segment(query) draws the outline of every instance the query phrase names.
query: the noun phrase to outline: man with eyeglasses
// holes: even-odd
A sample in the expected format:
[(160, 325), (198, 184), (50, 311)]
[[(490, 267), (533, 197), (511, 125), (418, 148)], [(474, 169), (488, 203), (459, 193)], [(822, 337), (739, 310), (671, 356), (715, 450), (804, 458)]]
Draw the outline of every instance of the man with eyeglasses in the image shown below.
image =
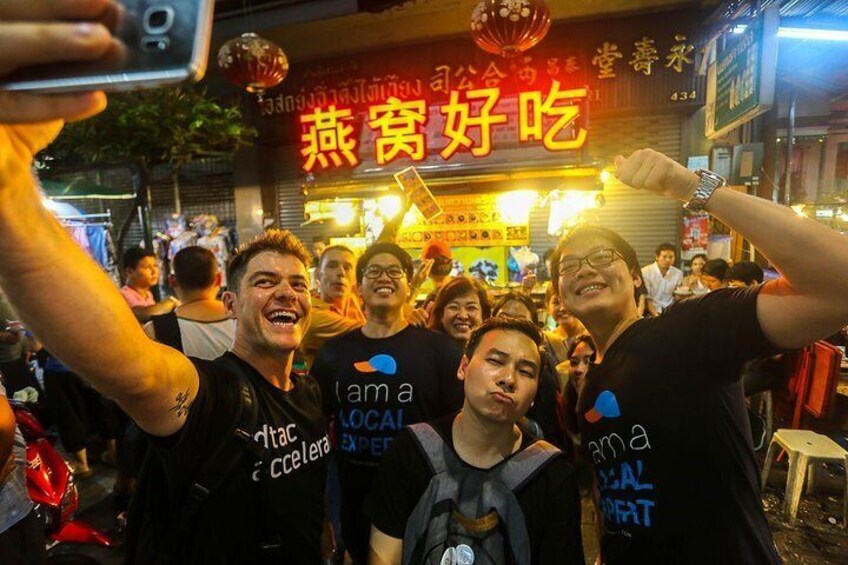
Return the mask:
[(381, 242), (370, 246), (356, 263), (356, 275), (366, 314), (365, 326), (328, 341), (318, 352), (311, 371), (321, 387), (325, 413), (334, 418), (334, 429), (340, 464), (342, 538), (355, 563), (366, 563), (368, 558), (370, 523), (361, 510), (379, 462), (391, 441), (404, 426), (441, 417), (457, 411), (464, 401), (461, 383), (455, 378), (462, 354), (446, 335), (410, 325), (402, 312), (409, 297), (413, 266), (410, 256), (395, 243)]
[(601, 551), (603, 563), (780, 564), (761, 502), (758, 474), (740, 379), (741, 368), (746, 361), (804, 345), (831, 334), (848, 322), (848, 241), (839, 234), (780, 205), (728, 189), (724, 180), (707, 170), (694, 173), (664, 155), (647, 149), (616, 159), (616, 177), (625, 184), (684, 201), (690, 211), (706, 210), (751, 241), (776, 267), (783, 277), (760, 286), (721, 289), (671, 305), (659, 318), (640, 319), (632, 296), (641, 279), (635, 250), (616, 233), (596, 226), (581, 226), (566, 234), (558, 245), (553, 275), (565, 306), (585, 325), (597, 347), (597, 359), (588, 372), (577, 408), (583, 442), (593, 461), (604, 525)]

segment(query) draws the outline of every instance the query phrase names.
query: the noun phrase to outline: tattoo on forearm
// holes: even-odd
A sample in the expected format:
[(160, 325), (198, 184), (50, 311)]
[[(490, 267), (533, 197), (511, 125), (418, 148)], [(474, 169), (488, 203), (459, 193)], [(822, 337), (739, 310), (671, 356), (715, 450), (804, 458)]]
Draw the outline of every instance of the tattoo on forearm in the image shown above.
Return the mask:
[(189, 390), (178, 393), (175, 398), (176, 404), (169, 409), (174, 412), (178, 418), (183, 418), (187, 416), (191, 408), (192, 400), (189, 393)]

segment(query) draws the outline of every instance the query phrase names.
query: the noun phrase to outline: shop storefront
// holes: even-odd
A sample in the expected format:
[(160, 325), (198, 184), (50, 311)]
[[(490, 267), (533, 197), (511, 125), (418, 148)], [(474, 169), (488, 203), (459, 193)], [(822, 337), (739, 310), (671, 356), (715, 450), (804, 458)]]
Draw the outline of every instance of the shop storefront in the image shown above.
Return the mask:
[(466, 273), (474, 261), (490, 261), (498, 265), (498, 286), (510, 279), (506, 264), (510, 251), (526, 246), (541, 257), (564, 227), (583, 219), (616, 229), (633, 243), (643, 262), (653, 261), (653, 250), (659, 242), (679, 240), (681, 212), (677, 203), (631, 190), (616, 183), (609, 172), (614, 155), (649, 146), (685, 161), (684, 124), (704, 100), (703, 77), (697, 76), (698, 12), (676, 11), (554, 25), (543, 43), (513, 59), (504, 59), (482, 52), (466, 37), (293, 65), (291, 74), (279, 89), (268, 93), (258, 106), (260, 179), (276, 188), (279, 226), (296, 232), (305, 242), (320, 234), (366, 245), (398, 208), (395, 173), (414, 165), (442, 208), (442, 215), (426, 223), (415, 210), (406, 217), (398, 241), (415, 255), (429, 239), (442, 239), (453, 247), (455, 256), (468, 257)]
[[(846, 127), (845, 93), (848, 88), (848, 77), (843, 70), (848, 59), (844, 28), (847, 12), (843, 3), (824, 0), (816, 3), (796, 5), (767, 1), (717, 12), (722, 31), (713, 37), (706, 50), (714, 54), (708, 77), (707, 122), (706, 133), (714, 142), (709, 161), (709, 167), (729, 179), (738, 189), (791, 207), (798, 213), (814, 219), (844, 233), (848, 232), (848, 134)], [(727, 258), (734, 260), (753, 259), (764, 261), (748, 243), (734, 236)], [(726, 19), (732, 12), (738, 15), (734, 20)]]

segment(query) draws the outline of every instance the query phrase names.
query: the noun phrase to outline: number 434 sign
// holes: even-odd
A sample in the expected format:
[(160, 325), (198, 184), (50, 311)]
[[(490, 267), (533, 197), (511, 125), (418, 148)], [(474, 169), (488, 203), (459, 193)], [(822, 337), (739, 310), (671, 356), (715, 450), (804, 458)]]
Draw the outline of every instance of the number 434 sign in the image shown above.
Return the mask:
[(673, 92), (670, 96), (670, 101), (691, 101), (696, 99), (697, 93), (694, 89), (690, 91), (677, 91)]

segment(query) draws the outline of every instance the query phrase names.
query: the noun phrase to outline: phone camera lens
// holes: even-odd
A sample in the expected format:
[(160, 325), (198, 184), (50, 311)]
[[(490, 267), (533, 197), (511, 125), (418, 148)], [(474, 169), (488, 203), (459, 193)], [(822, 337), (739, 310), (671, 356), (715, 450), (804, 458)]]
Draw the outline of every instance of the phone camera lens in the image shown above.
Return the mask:
[(167, 21), (167, 13), (163, 10), (158, 10), (150, 14), (149, 20), (148, 24), (152, 27), (158, 28), (163, 26)]
[(174, 22), (174, 9), (168, 6), (149, 7), (144, 16), (143, 21), (145, 31), (150, 34), (163, 34), (170, 30)]

